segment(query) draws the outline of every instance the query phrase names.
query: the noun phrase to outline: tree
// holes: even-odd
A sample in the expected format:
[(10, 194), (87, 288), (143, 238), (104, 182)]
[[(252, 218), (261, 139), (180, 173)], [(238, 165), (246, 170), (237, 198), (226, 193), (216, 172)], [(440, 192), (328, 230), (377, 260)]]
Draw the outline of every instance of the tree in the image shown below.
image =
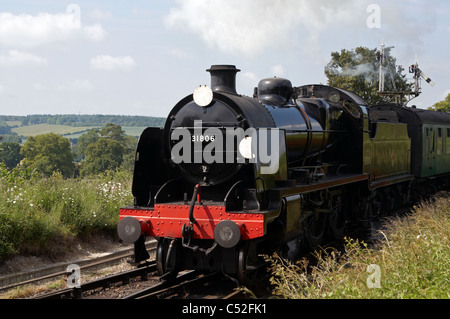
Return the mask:
[[(363, 47), (358, 47), (353, 50), (342, 49), (340, 53), (335, 51), (331, 53), (331, 60), (325, 68), (325, 74), (328, 79), (328, 85), (348, 90), (353, 92), (365, 99), (368, 104), (374, 104), (388, 102), (389, 99), (381, 96), (377, 93), (379, 88), (379, 64), (378, 57), (380, 53), (378, 49), (370, 49)], [(387, 76), (385, 79), (385, 90), (403, 91), (410, 90), (411, 84), (407, 83), (406, 75), (402, 74), (404, 67), (396, 65), (396, 59), (388, 54), (385, 69)]]
[(441, 101), (436, 103), (431, 107), (428, 108), (428, 110), (440, 111), (445, 112), (449, 112), (450, 114), (450, 92), (445, 99)]
[(123, 131), (120, 125), (108, 123), (106, 126), (100, 129), (92, 129), (87, 132), (79, 137), (78, 142), (76, 148), (76, 154), (81, 161), (85, 159), (87, 154), (87, 148), (92, 144), (96, 143), (100, 138), (104, 138), (114, 140), (124, 145), (125, 147), (126, 141), (126, 136), (125, 131)]
[(72, 177), (74, 170), (73, 155), (71, 151), (71, 146), (68, 139), (53, 133), (44, 134), (33, 137), (29, 137), (21, 149), (21, 153), (25, 158), (23, 162), (25, 166), (36, 169), (44, 174), (44, 175), (49, 176), (55, 171), (60, 171), (64, 177)]
[(99, 140), (92, 144), (87, 147), (86, 157), (82, 164), (81, 175), (84, 176), (95, 174), (98, 174), (107, 170), (114, 170), (118, 168), (122, 164), (123, 160), (123, 156), (125, 148), (118, 141), (110, 139), (104, 138), (100, 138)]
[(100, 130), (96, 129), (91, 129), (86, 133), (82, 134), (78, 139), (78, 141), (75, 152), (81, 161), (85, 159), (88, 146), (96, 142), (99, 138), (100, 134)]
[(122, 168), (125, 170), (133, 172), (135, 161), (135, 153), (138, 141), (138, 139), (134, 136), (127, 135), (124, 140), (124, 144), (123, 144), (125, 148), (123, 159)]
[(6, 122), (6, 121), (0, 119), (0, 134), (10, 134), (10, 128)]
[(79, 137), (76, 153), (78, 157), (82, 162), (82, 167), (80, 172), (83, 176), (100, 173), (106, 170), (113, 170), (122, 166), (123, 169), (132, 170), (134, 166), (134, 153), (137, 143), (137, 138), (132, 136), (127, 136), (120, 125), (110, 123), (100, 129), (92, 129)]
[(100, 137), (106, 138), (118, 141), (119, 143), (123, 143), (125, 139), (125, 131), (122, 130), (121, 126), (116, 124), (109, 123), (99, 131)]
[(0, 143), (0, 163), (4, 163), (7, 167), (11, 169), (17, 166), (19, 163), (23, 158), (23, 157), (20, 153), (20, 145), (19, 143), (7, 142), (3, 142), (5, 143)]

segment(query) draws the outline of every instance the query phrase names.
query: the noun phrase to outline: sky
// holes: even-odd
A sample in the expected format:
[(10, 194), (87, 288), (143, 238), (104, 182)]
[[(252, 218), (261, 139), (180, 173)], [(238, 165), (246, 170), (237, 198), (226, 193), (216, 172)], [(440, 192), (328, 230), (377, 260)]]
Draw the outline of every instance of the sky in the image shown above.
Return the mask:
[(363, 46), (371, 49), (380, 48), (382, 40), (386, 46), (393, 46), (391, 53), (404, 68), (408, 79), (412, 82), (412, 77), (408, 72), (408, 66), (417, 60), (420, 68), (436, 83), (433, 87), (422, 81), (422, 94), (408, 104), (426, 108), (443, 99), (450, 93), (450, 1), (444, 0), (231, 0), (130, 0), (126, 1), (86, 0), (73, 1), (39, 0), (2, 0), (0, 4), (0, 115), (56, 114), (96, 114), (137, 115), (166, 117), (174, 105), (200, 85), (210, 84), (210, 77), (206, 69), (215, 64), (232, 64), (241, 70), (237, 75), (237, 93), (251, 96), (260, 79), (276, 76), (289, 79), (296, 86), (317, 83), (327, 84), (324, 68), (331, 58), (331, 52)]

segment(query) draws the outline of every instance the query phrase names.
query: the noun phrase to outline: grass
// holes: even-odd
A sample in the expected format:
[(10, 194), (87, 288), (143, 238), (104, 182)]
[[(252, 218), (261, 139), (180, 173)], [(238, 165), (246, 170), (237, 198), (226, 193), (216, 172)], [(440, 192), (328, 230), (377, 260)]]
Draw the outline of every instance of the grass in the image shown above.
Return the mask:
[(11, 130), (19, 135), (26, 136), (34, 136), (42, 134), (53, 133), (61, 135), (66, 135), (70, 134), (83, 133), (95, 127), (90, 126), (82, 127), (76, 127), (65, 125), (41, 124), (35, 124), (37, 125), (19, 126)]
[(22, 121), (4, 121), (6, 122), (8, 126), (22, 126)]
[(22, 286), (19, 286), (9, 290), (4, 293), (0, 293), (0, 299), (23, 299), (32, 297), (40, 294), (49, 292), (53, 290), (62, 289), (67, 287), (66, 281), (62, 278), (51, 282), (47, 284), (42, 284), (38, 285), (30, 284)]
[(119, 207), (132, 204), (131, 185), (131, 174), (123, 172), (111, 172), (89, 179), (64, 179), (58, 172), (47, 178), (42, 178), (34, 173), (23, 169), (14, 169), (10, 172), (3, 165), (0, 169), (0, 261), (16, 254), (34, 254), (59, 255), (69, 249), (75, 238), (87, 238), (96, 232), (115, 232), (118, 220)]
[(399, 299), (450, 299), (450, 196), (446, 195), (429, 202), (425, 202), (413, 208), (413, 213), (409, 215), (390, 219), (386, 224), (387, 229), (382, 231), (384, 240), (374, 247), (369, 247), (366, 243), (346, 237), (345, 251), (343, 253), (333, 249), (327, 249), (315, 252), (316, 262), (312, 263), (305, 258), (295, 263), (289, 262), (277, 256), (267, 257), (272, 264), (272, 276), (271, 281), (274, 286), (274, 294), (280, 298), (306, 299), (330, 298), (361, 299), (366, 298)]
[[(53, 133), (66, 136), (68, 138), (77, 138), (91, 129), (97, 128), (100, 129), (100, 126), (83, 126), (79, 127), (66, 125), (42, 124), (36, 124), (34, 125), (20, 126), (12, 128), (12, 131), (20, 135), (27, 137), (32, 136), (36, 136), (42, 134)], [(123, 126), (122, 128), (125, 132), (125, 134), (133, 136), (140, 136), (142, 132), (146, 127), (141, 127)]]
[(131, 136), (135, 136), (139, 137), (146, 128), (147, 127), (139, 127), (123, 126), (122, 129), (126, 132), (124, 133)]

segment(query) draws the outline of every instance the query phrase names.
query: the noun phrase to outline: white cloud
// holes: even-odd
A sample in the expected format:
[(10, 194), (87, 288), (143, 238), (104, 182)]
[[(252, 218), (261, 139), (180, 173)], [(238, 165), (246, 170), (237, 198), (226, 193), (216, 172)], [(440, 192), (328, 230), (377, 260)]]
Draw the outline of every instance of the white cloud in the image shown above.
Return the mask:
[(108, 55), (99, 55), (90, 60), (90, 64), (93, 69), (102, 70), (129, 70), (133, 69), (136, 65), (134, 59), (130, 56), (119, 57), (115, 57)]
[(106, 35), (106, 33), (100, 24), (95, 24), (95, 25), (83, 27), (82, 35), (93, 41), (100, 41), (104, 39)]
[[(394, 1), (378, 0), (379, 10), (380, 29), (372, 29), (366, 22), (373, 12), (367, 10), (372, 0), (285, 0), (281, 1), (265, 0), (216, 0), (212, 1), (200, 0), (175, 0), (175, 5), (165, 17), (164, 21), (167, 27), (193, 33), (203, 40), (208, 47), (239, 56), (254, 57), (258, 55), (266, 54), (270, 51), (300, 49), (322, 64), (324, 60), (322, 46), (328, 45), (331, 37), (343, 37), (343, 44), (356, 43), (360, 38), (365, 39), (368, 34), (388, 38), (392, 42), (408, 42), (408, 51), (419, 51), (423, 43), (421, 39), (434, 30), (436, 22), (436, 6), (434, 2), (424, 1), (408, 7)], [(416, 18), (419, 11), (421, 18)]]
[(8, 55), (0, 55), (0, 67), (6, 67), (29, 66), (38, 66), (47, 65), (47, 59), (37, 56), (27, 52), (23, 52), (15, 50), (9, 50)]
[(66, 13), (59, 13), (55, 14), (45, 13), (40, 13), (34, 16), (27, 14), (15, 15), (8, 12), (0, 12), (0, 44), (11, 47), (20, 48), (28, 48), (63, 41), (68, 41), (79, 38), (97, 41), (103, 39), (106, 34), (101, 25), (97, 24), (88, 26), (82, 26), (80, 18), (80, 10), (78, 5), (68, 5)]
[[(317, 34), (330, 25), (337, 24), (351, 25), (357, 23), (363, 23), (361, 27), (365, 28), (365, 19), (360, 16), (366, 13), (365, 1), (347, 0), (342, 1), (326, 0), (321, 1), (309, 0), (287, 0), (283, 1), (263, 0), (256, 1), (240, 0), (217, 0), (213, 1), (195, 0), (176, 0), (177, 6), (171, 10), (165, 19), (166, 25), (172, 28), (177, 28), (190, 31), (198, 35), (211, 47), (217, 47), (224, 52), (252, 56), (260, 53), (268, 47), (279, 48), (282, 44), (285, 50), (290, 43), (298, 43), (317, 39)], [(355, 14), (359, 10), (361, 14)]]

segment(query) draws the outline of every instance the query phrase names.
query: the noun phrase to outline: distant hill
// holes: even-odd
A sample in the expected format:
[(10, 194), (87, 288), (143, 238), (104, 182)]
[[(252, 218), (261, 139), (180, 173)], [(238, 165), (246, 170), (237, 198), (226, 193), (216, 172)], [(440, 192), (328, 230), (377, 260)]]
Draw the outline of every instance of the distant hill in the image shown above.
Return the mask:
[(139, 136), (146, 127), (160, 127), (164, 126), (166, 118), (157, 117), (137, 116), (115, 115), (30, 115), (24, 116), (4, 115), (0, 115), (0, 134), (2, 142), (12, 141), (22, 143), (27, 137), (41, 134), (52, 133), (62, 135), (70, 139), (76, 139), (81, 135), (91, 129), (104, 127), (108, 123), (116, 124), (120, 125), (127, 135)]
[(139, 116), (115, 115), (38, 115), (16, 116), (12, 116), (0, 115), (0, 121), (11, 122), (21, 122), (22, 126), (41, 124), (63, 125), (74, 126), (103, 126), (109, 123), (117, 124), (123, 126), (143, 126), (147, 127), (152, 126), (156, 126), (163, 127), (166, 118), (157, 117)]

